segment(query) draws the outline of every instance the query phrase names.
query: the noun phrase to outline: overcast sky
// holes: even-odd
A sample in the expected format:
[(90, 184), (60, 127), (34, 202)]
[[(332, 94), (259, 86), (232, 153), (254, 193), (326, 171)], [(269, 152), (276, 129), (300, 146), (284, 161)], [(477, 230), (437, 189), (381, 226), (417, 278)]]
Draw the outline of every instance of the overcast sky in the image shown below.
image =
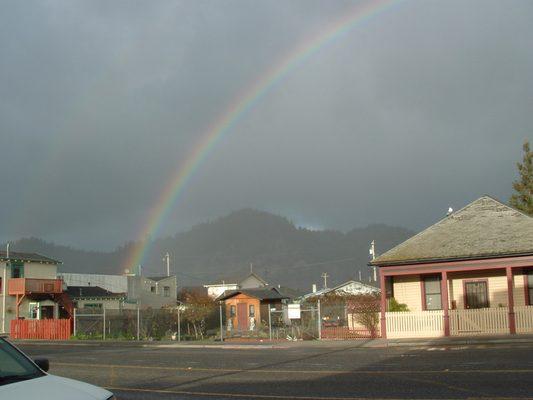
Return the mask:
[[(200, 166), (158, 234), (168, 235), (247, 206), (282, 214), (302, 226), (345, 230), (379, 222), (418, 230), (440, 219), (450, 205), (457, 209), (485, 193), (507, 201), (524, 139), (533, 139), (533, 1), (410, 0), (358, 26), (321, 49), (295, 69), (238, 122)], [(289, 55), (351, 11), (358, 1), (35, 1), (1, 1), (0, 26), (0, 176), (0, 241), (29, 235), (83, 248), (107, 250), (139, 236), (139, 228), (180, 164), (212, 123), (218, 119), (240, 94)]]

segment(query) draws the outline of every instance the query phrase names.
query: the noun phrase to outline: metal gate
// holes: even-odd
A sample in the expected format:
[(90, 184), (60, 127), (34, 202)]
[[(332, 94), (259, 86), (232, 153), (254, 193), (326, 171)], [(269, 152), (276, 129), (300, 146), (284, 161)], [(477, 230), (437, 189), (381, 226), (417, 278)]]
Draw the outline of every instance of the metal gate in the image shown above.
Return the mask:
[(281, 310), (271, 310), (270, 336), (272, 340), (310, 340), (319, 339), (318, 318), (318, 308), (309, 307), (300, 309), (300, 319), (289, 319), (286, 307)]

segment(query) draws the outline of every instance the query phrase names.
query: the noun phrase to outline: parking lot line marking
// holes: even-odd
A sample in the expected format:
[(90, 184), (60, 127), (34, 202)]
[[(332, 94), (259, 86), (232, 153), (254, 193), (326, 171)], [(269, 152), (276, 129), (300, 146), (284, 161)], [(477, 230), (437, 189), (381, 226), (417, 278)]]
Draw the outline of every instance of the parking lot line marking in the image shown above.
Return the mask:
[[(378, 398), (374, 397), (370, 398), (366, 397), (348, 397), (300, 396), (252, 394), (238, 393), (208, 392), (175, 390), (165, 389), (150, 389), (123, 387), (105, 387), (109, 390), (148, 393), (171, 394), (176, 394), (194, 396), (201, 396), (223, 398), (240, 398), (263, 399), (272, 399), (283, 400), (287, 399), (308, 400), (405, 400), (411, 398)], [(476, 397), (476, 399), (491, 400), (528, 400), (533, 398), (501, 397)], [(420, 399), (418, 400), (433, 400), (430, 398)], [(446, 400), (448, 399), (439, 398), (439, 400)]]
[(172, 371), (199, 372), (205, 372), (262, 373), (267, 372), (274, 373), (315, 374), (369, 374), (369, 375), (406, 374), (476, 374), (474, 373), (485, 374), (516, 373), (533, 373), (533, 369), (485, 369), (453, 370), (449, 369), (435, 370), (335, 370), (275, 370), (263, 368), (257, 369), (238, 369), (216, 368), (180, 367), (149, 366), (141, 365), (100, 364), (69, 363), (58, 362), (53, 362), (52, 365), (71, 367), (108, 368), (163, 370)]

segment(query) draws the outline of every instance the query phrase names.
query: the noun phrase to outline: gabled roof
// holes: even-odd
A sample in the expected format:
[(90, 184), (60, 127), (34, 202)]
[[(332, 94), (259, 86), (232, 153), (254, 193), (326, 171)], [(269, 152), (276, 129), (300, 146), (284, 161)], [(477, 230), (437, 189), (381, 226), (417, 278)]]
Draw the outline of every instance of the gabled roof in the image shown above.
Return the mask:
[(214, 283), (210, 283), (203, 286), (226, 286), (237, 285), (240, 287), (243, 282), (249, 278), (253, 278), (257, 281), (264, 286), (268, 286), (268, 283), (262, 278), (254, 272), (250, 272), (244, 278), (237, 276), (226, 277), (225, 279), (221, 279)]
[[(304, 299), (306, 299), (318, 296), (322, 296), (329, 293), (340, 292), (344, 292), (348, 294), (366, 294), (379, 293), (380, 289), (374, 286), (370, 285), (354, 280), (350, 280), (332, 288), (324, 288), (315, 292), (309, 293), (301, 297)], [(358, 293), (348, 288), (355, 287), (359, 288)]]
[(491, 258), (533, 254), (533, 218), (488, 196), (483, 196), (458, 211), (451, 214), (437, 223), (376, 258), (371, 264), (381, 266), (457, 260)]
[(302, 296), (306, 293), (298, 289), (295, 289), (279, 285), (277, 287), (276, 285), (276, 290), (281, 294), (285, 296), (290, 299), (294, 299)]
[(87, 298), (120, 298), (125, 297), (125, 293), (114, 293), (102, 288), (98, 286), (68, 286), (66, 292), (70, 298), (76, 299)]
[(239, 285), (243, 284), (241, 283), (243, 282), (250, 278), (254, 278), (255, 279), (265, 286), (269, 285), (268, 284), (267, 282), (255, 273), (254, 272), (250, 272), (246, 277), (239, 282)]
[(9, 257), (8, 259), (6, 251), (0, 251), (0, 261), (6, 261), (29, 262), (48, 264), (55, 264), (53, 265), (61, 264), (61, 261), (56, 260), (34, 253), (15, 252), (11, 251), (9, 253)]
[(275, 288), (257, 288), (255, 289), (241, 289), (237, 290), (227, 291), (217, 298), (217, 300), (225, 300), (239, 294), (244, 294), (248, 296), (253, 297), (260, 300), (276, 300), (287, 299), (288, 297), (282, 294)]
[(171, 278), (174, 278), (174, 276), (170, 275), (172, 276), (163, 276), (147, 277), (145, 278), (156, 282), (159, 281)]

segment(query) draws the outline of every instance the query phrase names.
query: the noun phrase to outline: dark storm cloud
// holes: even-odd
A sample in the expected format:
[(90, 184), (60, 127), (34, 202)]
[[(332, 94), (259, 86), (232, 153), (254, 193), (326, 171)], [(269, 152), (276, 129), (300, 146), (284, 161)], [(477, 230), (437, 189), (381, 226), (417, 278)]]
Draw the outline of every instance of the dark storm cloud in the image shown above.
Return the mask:
[[(159, 234), (169, 234), (241, 207), (253, 207), (281, 213), (303, 225), (344, 229), (376, 222), (398, 224), (417, 230), (439, 218), (449, 206), (458, 207), (487, 192), (504, 200), (509, 196), (522, 141), (533, 136), (533, 43), (533, 5), (528, 1), (418, 1), (412, 0), (356, 28), (324, 48), (292, 72), (236, 125), (198, 170)], [(357, 2), (250, 2), (246, 1), (92, 2), (12, 2), (5, 3), (0, 20), (0, 134), (3, 205), (0, 212), (2, 240), (31, 235), (78, 246), (109, 248), (136, 237), (139, 226), (180, 163), (211, 124), (230, 106), (234, 98), (284, 57), (351, 9)]]

